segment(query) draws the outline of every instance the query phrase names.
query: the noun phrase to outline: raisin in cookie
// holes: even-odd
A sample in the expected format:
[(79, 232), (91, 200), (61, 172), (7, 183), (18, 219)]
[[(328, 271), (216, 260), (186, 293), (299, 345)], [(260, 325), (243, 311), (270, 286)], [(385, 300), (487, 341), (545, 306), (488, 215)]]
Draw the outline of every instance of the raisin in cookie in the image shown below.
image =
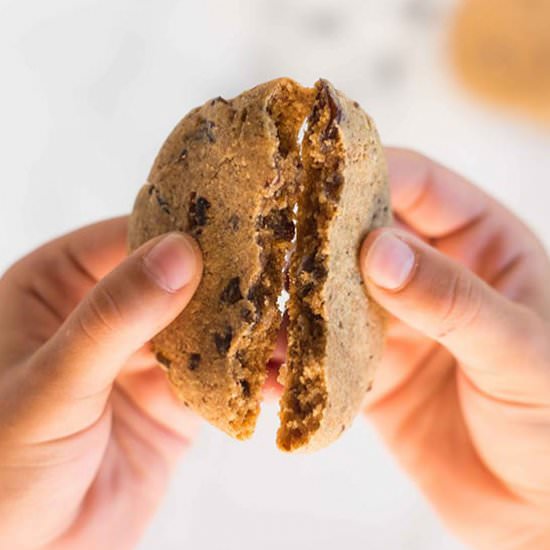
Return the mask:
[[(130, 222), (129, 236), (131, 249), (164, 232), (175, 230), (191, 233), (199, 242), (204, 256), (204, 275), (196, 294), (184, 312), (152, 341), (154, 350), (181, 400), (216, 426), (238, 439), (248, 438), (254, 429), (269, 360), (281, 319), (276, 302), (282, 290), (285, 259), (292, 252), (290, 280), (288, 364), (283, 373), (285, 388), (281, 403), (281, 427), (277, 441), (282, 449), (317, 448), (329, 444), (349, 425), (372, 381), (373, 369), (381, 353), (384, 329), (383, 312), (365, 296), (357, 264), (358, 245), (370, 229), (388, 223), (391, 218), (383, 155), (373, 123), (359, 107), (334, 90), (328, 82), (320, 81), (314, 89), (305, 88), (288, 79), (279, 79), (251, 89), (232, 100), (217, 98), (190, 112), (172, 132), (159, 153), (146, 183), (138, 195)], [(300, 139), (301, 129), (307, 120), (304, 140)]]

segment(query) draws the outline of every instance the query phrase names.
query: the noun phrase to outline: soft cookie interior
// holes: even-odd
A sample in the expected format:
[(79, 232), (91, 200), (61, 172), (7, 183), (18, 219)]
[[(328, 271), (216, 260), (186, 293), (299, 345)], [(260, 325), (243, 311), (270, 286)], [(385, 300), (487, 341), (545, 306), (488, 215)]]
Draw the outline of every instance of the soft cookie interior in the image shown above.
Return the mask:
[(341, 114), (327, 82), (319, 81), (316, 86), (317, 91), (315, 103), (308, 119), (308, 123), (302, 144), (302, 158), (305, 174), (303, 191), (299, 197), (296, 247), (291, 260), (288, 310), (289, 318), (287, 364), (284, 377), (285, 388), (280, 404), (280, 426), (277, 442), (281, 449), (291, 451), (306, 443), (311, 433), (318, 429), (327, 403), (327, 391), (324, 360), (326, 351), (327, 325), (322, 291), (328, 276), (327, 257), (327, 238), (328, 228), (337, 210), (336, 206), (343, 183), (342, 166), (343, 145), (336, 125)]
[(308, 118), (301, 150), (304, 184), (298, 200), (297, 233), (296, 245), (291, 259), (288, 310), (289, 317), (287, 363), (281, 372), (284, 389), (280, 405), (280, 426), (276, 443), (285, 451), (321, 449), (336, 440), (352, 422), (373, 382), (374, 371), (382, 355), (385, 330), (385, 315), (382, 309), (366, 295), (357, 262), (357, 256), (362, 240), (370, 230), (392, 223), (386, 167), (382, 148), (373, 122), (358, 104), (336, 90), (329, 82), (322, 80), (316, 83), (316, 98)]
[(252, 434), (259, 411), (258, 403), (261, 398), (261, 389), (266, 377), (266, 365), (271, 355), (281, 319), (279, 314), (273, 315), (277, 308), (276, 304), (283, 287), (285, 260), (295, 233), (294, 212), (300, 186), (301, 168), (298, 134), (304, 119), (311, 108), (312, 91), (291, 84), (283, 85), (272, 96), (266, 109), (276, 129), (277, 149), (274, 160), (281, 184), (274, 193), (268, 185), (265, 189), (257, 221), (257, 242), (261, 249), (262, 270), (257, 280), (249, 290), (247, 297), (254, 305), (254, 321), (249, 330), (241, 339), (233, 354), (240, 366), (238, 377), (240, 386), (245, 385), (246, 392), (236, 391), (230, 406), (236, 414), (232, 426), (238, 438), (245, 438)]

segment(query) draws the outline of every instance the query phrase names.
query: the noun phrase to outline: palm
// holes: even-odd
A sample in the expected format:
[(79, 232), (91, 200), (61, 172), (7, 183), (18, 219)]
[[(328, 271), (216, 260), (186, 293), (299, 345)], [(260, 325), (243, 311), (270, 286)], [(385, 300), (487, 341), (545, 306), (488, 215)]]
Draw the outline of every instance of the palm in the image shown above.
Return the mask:
[[(68, 509), (76, 509), (80, 506), (79, 516), (73, 524), (77, 527), (60, 543), (72, 547), (85, 548), (86, 531), (93, 529), (94, 525), (117, 524), (112, 519), (112, 510), (119, 510), (121, 521), (132, 518), (130, 525), (122, 531), (117, 529), (113, 531), (112, 542), (121, 548), (132, 548), (137, 543), (143, 527), (154, 512), (165, 491), (171, 469), (193, 436), (197, 426), (196, 419), (177, 403), (168, 385), (166, 377), (156, 363), (148, 348), (144, 347), (131, 358), (123, 368), (112, 389), (109, 405), (110, 411), (86, 434), (88, 442), (82, 441), (81, 466), (76, 474), (77, 479), (88, 480), (88, 484), (83, 484), (84, 493), (74, 495), (65, 503)], [(105, 448), (105, 452), (100, 456), (94, 451), (98, 448)], [(95, 454), (98, 460), (92, 462), (89, 458)], [(81, 532), (80, 525), (86, 527)]]
[[(180, 431), (176, 433), (159, 422), (155, 416), (173, 408), (173, 399), (163, 374), (157, 366), (142, 367), (139, 372), (130, 372), (134, 365), (129, 365), (128, 372), (120, 376), (113, 388), (109, 402), (110, 411), (85, 434), (85, 439), (80, 441), (81, 452), (73, 478), (82, 480), (81, 491), (72, 493), (65, 504), (68, 509), (79, 509), (79, 514), (67, 536), (58, 543), (60, 548), (86, 548), (87, 532), (104, 529), (105, 525), (113, 526), (113, 533), (105, 533), (107, 539), (121, 548), (132, 548), (139, 538), (143, 527), (154, 512), (165, 490), (174, 461), (180, 456), (193, 432), (195, 423), (191, 417), (188, 422), (178, 418)], [(133, 518), (124, 530), (117, 529), (115, 525), (126, 522), (128, 518)], [(51, 478), (53, 484), (61, 484), (67, 475), (65, 470), (60, 479)], [(113, 511), (119, 514), (120, 521), (113, 521)], [(105, 449), (103, 453), (96, 453), (98, 448)], [(168, 418), (175, 415), (168, 413)], [(71, 444), (70, 437), (66, 444)], [(95, 455), (96, 460), (89, 460)]]

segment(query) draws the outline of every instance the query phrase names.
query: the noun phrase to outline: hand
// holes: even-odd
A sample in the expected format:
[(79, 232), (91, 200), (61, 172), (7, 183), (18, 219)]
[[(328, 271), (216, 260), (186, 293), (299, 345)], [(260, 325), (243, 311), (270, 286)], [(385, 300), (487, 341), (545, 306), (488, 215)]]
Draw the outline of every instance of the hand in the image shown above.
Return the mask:
[(366, 411), (406, 470), (411, 474), (447, 524), (466, 542), (476, 548), (506, 550), (517, 549), (542, 550), (550, 547), (550, 264), (544, 249), (530, 231), (505, 208), (459, 176), (412, 152), (392, 150), (388, 151), (394, 208), (397, 218), (397, 228), (377, 230), (365, 240), (360, 259), (365, 282), (372, 296), (391, 313), (387, 352)]
[(202, 260), (197, 246), (190, 238), (177, 233), (152, 240), (126, 259), (126, 219), (116, 219), (78, 230), (43, 247), (13, 266), (0, 281), (0, 548), (9, 550), (132, 548), (155, 510), (175, 462), (195, 433), (195, 418), (176, 401), (146, 342), (178, 315), (192, 297), (201, 276)]

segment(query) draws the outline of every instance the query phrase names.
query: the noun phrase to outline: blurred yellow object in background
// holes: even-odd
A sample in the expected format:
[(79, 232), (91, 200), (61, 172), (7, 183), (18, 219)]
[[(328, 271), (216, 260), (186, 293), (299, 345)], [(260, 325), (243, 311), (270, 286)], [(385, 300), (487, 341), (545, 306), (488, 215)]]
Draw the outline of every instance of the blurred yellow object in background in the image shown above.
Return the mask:
[(455, 17), (451, 37), (451, 52), (453, 64), (460, 78), (468, 88), (492, 102), (515, 108), (550, 124), (550, 0), (462, 0)]

